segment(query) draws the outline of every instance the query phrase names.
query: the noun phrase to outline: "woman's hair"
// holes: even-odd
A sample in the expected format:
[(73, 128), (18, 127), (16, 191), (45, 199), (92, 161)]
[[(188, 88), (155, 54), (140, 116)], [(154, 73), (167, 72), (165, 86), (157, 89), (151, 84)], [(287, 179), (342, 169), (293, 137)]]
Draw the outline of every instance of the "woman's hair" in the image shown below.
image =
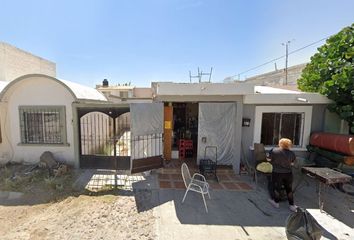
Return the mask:
[(279, 144), (278, 144), (280, 148), (286, 149), (290, 149), (292, 146), (292, 141), (290, 139), (286, 138), (282, 138), (279, 140)]

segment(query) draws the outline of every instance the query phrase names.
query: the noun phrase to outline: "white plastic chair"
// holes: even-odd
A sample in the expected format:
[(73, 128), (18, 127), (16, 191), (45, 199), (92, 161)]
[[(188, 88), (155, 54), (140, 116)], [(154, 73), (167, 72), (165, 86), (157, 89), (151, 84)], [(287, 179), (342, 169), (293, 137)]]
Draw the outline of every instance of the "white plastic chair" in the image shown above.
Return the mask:
[[(206, 181), (205, 177), (199, 173), (195, 173), (192, 178), (189, 171), (189, 169), (186, 163), (183, 163), (181, 167), (181, 171), (184, 183), (186, 187), (186, 191), (183, 198), (182, 203), (183, 203), (187, 195), (188, 191), (193, 191), (201, 194), (202, 195), (206, 211), (207, 213), (208, 211), (204, 195), (208, 194), (210, 200), (209, 188), (209, 184)], [(200, 180), (199, 180), (195, 178), (200, 178)]]

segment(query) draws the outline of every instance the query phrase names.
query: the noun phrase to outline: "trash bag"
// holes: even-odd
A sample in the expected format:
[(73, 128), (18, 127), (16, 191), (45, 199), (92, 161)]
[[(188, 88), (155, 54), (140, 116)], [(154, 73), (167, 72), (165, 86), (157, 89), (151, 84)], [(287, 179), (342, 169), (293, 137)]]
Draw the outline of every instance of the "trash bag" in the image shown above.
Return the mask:
[(307, 210), (301, 208), (297, 208), (297, 212), (290, 214), (286, 220), (286, 234), (288, 239), (291, 240), (318, 240), (322, 237), (323, 231), (321, 225), (317, 222)]

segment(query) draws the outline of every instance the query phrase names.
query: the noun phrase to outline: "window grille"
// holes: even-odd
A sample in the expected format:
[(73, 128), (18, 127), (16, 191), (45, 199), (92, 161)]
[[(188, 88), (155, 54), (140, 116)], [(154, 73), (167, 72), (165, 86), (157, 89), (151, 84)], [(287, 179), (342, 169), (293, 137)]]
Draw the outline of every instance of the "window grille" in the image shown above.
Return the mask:
[(21, 143), (26, 144), (62, 144), (66, 143), (65, 111), (65, 106), (19, 106), (20, 118)]

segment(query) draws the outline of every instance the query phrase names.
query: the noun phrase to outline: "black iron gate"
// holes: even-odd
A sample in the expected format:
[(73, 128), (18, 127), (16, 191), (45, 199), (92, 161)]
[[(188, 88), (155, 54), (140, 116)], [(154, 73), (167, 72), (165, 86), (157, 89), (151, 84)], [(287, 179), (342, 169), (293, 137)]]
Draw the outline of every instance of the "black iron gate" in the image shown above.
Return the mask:
[(79, 121), (80, 155), (80, 167), (83, 168), (105, 169), (122, 170), (130, 170), (131, 146), (130, 117), (129, 108), (105, 108), (93, 109), (83, 108), (78, 110)]

